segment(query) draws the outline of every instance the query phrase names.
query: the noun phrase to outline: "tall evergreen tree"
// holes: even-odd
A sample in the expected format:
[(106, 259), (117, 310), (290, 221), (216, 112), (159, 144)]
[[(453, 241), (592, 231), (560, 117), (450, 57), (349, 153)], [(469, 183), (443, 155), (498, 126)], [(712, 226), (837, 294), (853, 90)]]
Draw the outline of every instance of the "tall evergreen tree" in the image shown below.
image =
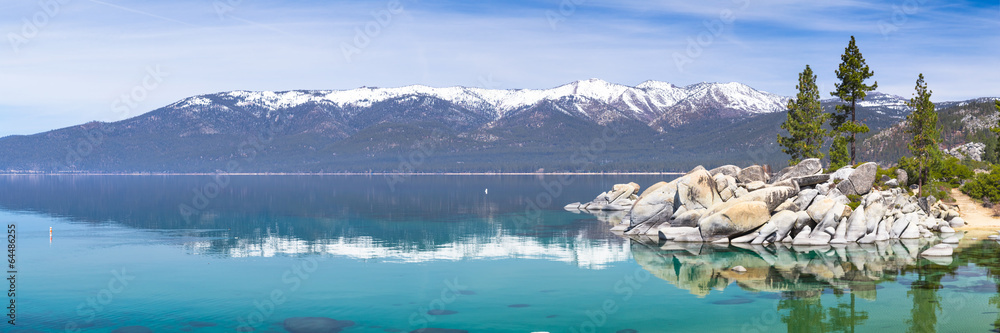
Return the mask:
[(836, 170), (846, 165), (850, 162), (850, 158), (848, 148), (849, 139), (845, 136), (834, 130), (832, 130), (832, 141), (829, 154), (830, 156), (830, 170)]
[(822, 127), (826, 119), (827, 114), (823, 114), (819, 98), (819, 90), (816, 84), (816, 76), (807, 64), (804, 71), (799, 74), (799, 80), (797, 86), (798, 92), (795, 99), (789, 100), (787, 107), (788, 111), (786, 120), (780, 127), (788, 131), (789, 137), (784, 137), (779, 133), (777, 137), (777, 143), (783, 147), (782, 151), (789, 155), (789, 165), (794, 165), (806, 158), (823, 158), (824, 154), (820, 150), (826, 132)]
[[(831, 119), (831, 126), (836, 140), (836, 136), (846, 136), (850, 145), (850, 163), (855, 164), (855, 146), (857, 133), (867, 133), (869, 128), (856, 120), (856, 105), (858, 101), (863, 101), (869, 91), (877, 89), (877, 82), (867, 86), (864, 82), (874, 74), (866, 63), (859, 49), (856, 45), (854, 36), (852, 36), (849, 44), (841, 57), (842, 61), (835, 73), (840, 82), (835, 84), (835, 91), (831, 92), (832, 96), (839, 97), (845, 104), (836, 105), (837, 111)], [(834, 150), (835, 146), (831, 146), (831, 165), (833, 164)]]
[(918, 164), (918, 173), (919, 195), (922, 196), (922, 188), (926, 181), (927, 175), (940, 141), (940, 133), (938, 127), (938, 118), (934, 104), (929, 100), (932, 92), (928, 89), (921, 72), (916, 82), (915, 95), (906, 104), (915, 109), (907, 116), (908, 124), (907, 133), (912, 134), (912, 139), (908, 147)]

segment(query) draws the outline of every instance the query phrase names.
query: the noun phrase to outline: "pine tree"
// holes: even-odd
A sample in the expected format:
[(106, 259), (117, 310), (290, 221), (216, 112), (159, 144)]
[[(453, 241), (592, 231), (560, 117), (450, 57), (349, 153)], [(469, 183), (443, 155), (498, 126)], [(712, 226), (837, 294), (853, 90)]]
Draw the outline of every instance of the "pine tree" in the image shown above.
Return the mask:
[[(869, 128), (856, 120), (856, 105), (858, 101), (863, 101), (869, 91), (877, 90), (877, 82), (869, 86), (863, 82), (874, 74), (866, 63), (860, 51), (856, 45), (854, 36), (851, 36), (850, 42), (841, 58), (842, 62), (835, 73), (840, 82), (835, 84), (835, 91), (830, 95), (838, 97), (844, 102), (849, 104), (841, 104), (836, 106), (836, 111), (831, 121), (836, 144), (836, 136), (845, 136), (849, 133), (848, 141), (850, 145), (850, 163), (854, 165), (856, 155), (855, 151), (856, 133), (867, 133)], [(831, 146), (831, 165), (835, 153)]]
[(940, 132), (938, 128), (938, 118), (934, 104), (929, 100), (932, 92), (928, 89), (921, 72), (916, 82), (915, 93), (907, 105), (915, 109), (907, 116), (908, 124), (907, 133), (912, 134), (912, 139), (908, 147), (918, 164), (918, 173), (919, 195), (922, 196), (922, 188), (926, 181), (927, 175), (940, 141)]
[(778, 144), (785, 148), (781, 150), (790, 156), (788, 165), (795, 165), (803, 159), (810, 158), (823, 158), (824, 154), (820, 150), (826, 132), (822, 127), (827, 115), (823, 113), (819, 99), (819, 90), (816, 84), (816, 76), (807, 64), (804, 70), (800, 75), (797, 87), (798, 91), (795, 99), (789, 100), (787, 107), (788, 111), (786, 120), (780, 127), (788, 131), (789, 137), (784, 137), (779, 133), (777, 139)]
[(833, 140), (830, 149), (830, 170), (837, 170), (851, 162), (849, 160), (848, 143), (849, 141), (847, 137), (834, 131), (830, 131), (833, 133)]

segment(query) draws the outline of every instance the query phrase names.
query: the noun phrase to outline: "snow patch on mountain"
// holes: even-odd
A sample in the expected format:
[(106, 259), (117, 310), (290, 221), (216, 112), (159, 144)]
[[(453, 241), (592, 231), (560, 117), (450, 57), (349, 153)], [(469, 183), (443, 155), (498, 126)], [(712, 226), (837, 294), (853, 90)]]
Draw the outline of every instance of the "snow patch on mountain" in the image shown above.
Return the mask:
[[(876, 113), (900, 119), (905, 118), (913, 109), (905, 104), (910, 100), (900, 96), (875, 91), (867, 94), (865, 100), (857, 102), (857, 106), (871, 108)], [(824, 103), (838, 103), (843, 102), (838, 98), (833, 98), (821, 100)]]
[[(681, 102), (707, 99), (731, 109), (743, 109), (750, 113), (761, 113), (782, 111), (787, 98), (759, 91), (739, 83), (701, 83), (684, 87), (679, 87), (666, 82), (646, 81), (634, 87), (612, 83), (597, 78), (573, 82), (550, 89), (520, 89), (512, 90), (459, 87), (438, 88), (421, 85), (415, 85), (393, 88), (364, 87), (346, 90), (296, 91), (275, 92), (271, 91), (234, 91), (218, 94), (222, 99), (235, 102), (235, 106), (247, 108), (273, 110), (295, 107), (308, 103), (326, 104), (347, 107), (366, 108), (383, 101), (412, 96), (426, 96), (441, 99), (469, 109), (491, 113), (498, 119), (513, 111), (532, 106), (544, 101), (567, 101), (584, 104), (587, 100), (616, 106), (635, 115), (659, 115)], [(182, 108), (208, 105), (212, 103), (209, 95), (192, 97), (171, 106)], [(576, 105), (580, 112), (586, 114), (586, 106)]]

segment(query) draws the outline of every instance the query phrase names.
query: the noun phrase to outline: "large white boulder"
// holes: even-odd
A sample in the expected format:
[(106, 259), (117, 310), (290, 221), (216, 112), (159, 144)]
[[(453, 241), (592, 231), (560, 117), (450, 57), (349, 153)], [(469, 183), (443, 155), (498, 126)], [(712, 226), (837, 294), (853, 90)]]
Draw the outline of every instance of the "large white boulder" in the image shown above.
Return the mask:
[(822, 172), (822, 164), (818, 158), (810, 158), (801, 161), (797, 165), (784, 169), (775, 176), (772, 182), (778, 182), (794, 178), (816, 175)]
[(714, 241), (723, 238), (731, 238), (744, 234), (761, 226), (768, 221), (770, 217), (769, 210), (764, 202), (754, 201), (740, 202), (720, 212), (709, 216), (702, 219), (699, 223), (702, 236), (706, 241)]
[[(864, 206), (859, 206), (851, 215), (846, 224), (847, 224), (845, 239), (848, 242), (856, 242), (868, 233), (867, 215)], [(875, 225), (877, 227), (877, 221)]]
[(814, 201), (806, 210), (809, 216), (815, 221), (821, 221), (833, 207), (839, 203), (834, 200), (829, 198), (824, 197), (824, 198)]
[(711, 175), (705, 170), (697, 170), (683, 177), (678, 181), (675, 202), (675, 209), (679, 203), (689, 209), (707, 209), (712, 207), (722, 201), (717, 191), (715, 182)]
[(837, 185), (837, 189), (845, 195), (865, 195), (870, 191), (874, 183), (877, 169), (877, 164), (870, 162), (861, 165), (850, 174), (847, 178), (843, 180)]
[(737, 180), (741, 183), (749, 183), (755, 181), (768, 182), (768, 175), (760, 165), (753, 165), (748, 167), (741, 170), (736, 176)]
[(633, 205), (629, 213), (631, 227), (646, 222), (667, 222), (673, 213), (673, 205), (676, 189), (676, 182), (658, 182), (645, 190), (638, 198)]

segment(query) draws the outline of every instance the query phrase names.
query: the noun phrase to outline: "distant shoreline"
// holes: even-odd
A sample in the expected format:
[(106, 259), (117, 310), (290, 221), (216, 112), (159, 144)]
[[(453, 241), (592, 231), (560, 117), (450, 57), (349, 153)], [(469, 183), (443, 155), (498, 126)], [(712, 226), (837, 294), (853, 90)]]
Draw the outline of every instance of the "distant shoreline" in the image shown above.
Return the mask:
[(494, 176), (546, 176), (551, 175), (555, 176), (562, 175), (684, 175), (684, 172), (550, 172), (467, 172), (416, 173), (373, 172), (369, 173), (359, 172), (337, 173), (227, 173), (223, 172), (215, 173), (200, 172), (196, 173), (76, 173), (20, 173), (0, 172), (0, 175), (9, 176), (209, 176), (218, 175), (241, 176)]

